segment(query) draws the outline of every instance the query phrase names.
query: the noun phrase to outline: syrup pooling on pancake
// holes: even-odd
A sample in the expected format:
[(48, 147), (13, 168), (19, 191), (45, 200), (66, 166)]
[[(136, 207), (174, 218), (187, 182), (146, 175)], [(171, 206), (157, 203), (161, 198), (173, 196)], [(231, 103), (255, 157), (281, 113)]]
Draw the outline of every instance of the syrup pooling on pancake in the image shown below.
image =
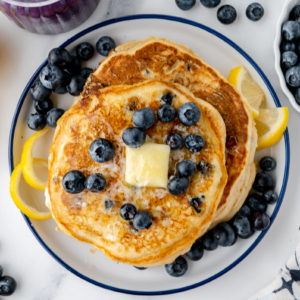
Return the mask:
[[(225, 165), (225, 126), (220, 116), (214, 108), (202, 100), (195, 99), (189, 91), (180, 86), (153, 81), (149, 81), (133, 86), (119, 86), (98, 90), (96, 94), (91, 94), (69, 110), (59, 121), (50, 151), (48, 189), (50, 197), (49, 207), (60, 228), (66, 233), (80, 240), (94, 245), (112, 259), (126, 263), (143, 266), (159, 265), (171, 262), (179, 255), (186, 252), (201, 233), (206, 231), (212, 220), (227, 180)], [(171, 123), (162, 123), (156, 118), (154, 125), (145, 130), (146, 142), (167, 145), (167, 136), (174, 132), (185, 138), (192, 134), (201, 135), (206, 142), (201, 152), (192, 152), (183, 147), (177, 150), (170, 150), (168, 178), (177, 174), (177, 164), (185, 160), (192, 161), (195, 165), (202, 161), (208, 162), (212, 167), (210, 174), (205, 176), (198, 171), (191, 177), (189, 187), (185, 193), (177, 196), (171, 195), (166, 188), (140, 187), (130, 185), (125, 181), (126, 161), (126, 149), (122, 136), (125, 130), (133, 126), (132, 117), (134, 112), (144, 107), (149, 107), (155, 112), (164, 103), (162, 99), (169, 92), (174, 95), (172, 105), (177, 111), (181, 104), (195, 102), (201, 111), (201, 117), (197, 124), (189, 127), (181, 124), (177, 117)], [(62, 178), (69, 170), (77, 170), (83, 173), (86, 178), (94, 174), (101, 174), (106, 180), (106, 187), (101, 193), (94, 193), (85, 189), (76, 195), (67, 193), (62, 186)], [(120, 214), (121, 207), (126, 203), (134, 205), (137, 211), (150, 213), (153, 224), (147, 229), (137, 230), (132, 222), (124, 219)], [(89, 145), (98, 138), (107, 139), (114, 145), (115, 153), (111, 160), (104, 163), (97, 163), (90, 156)], [(189, 200), (196, 197), (202, 202), (192, 201), (192, 206)]]

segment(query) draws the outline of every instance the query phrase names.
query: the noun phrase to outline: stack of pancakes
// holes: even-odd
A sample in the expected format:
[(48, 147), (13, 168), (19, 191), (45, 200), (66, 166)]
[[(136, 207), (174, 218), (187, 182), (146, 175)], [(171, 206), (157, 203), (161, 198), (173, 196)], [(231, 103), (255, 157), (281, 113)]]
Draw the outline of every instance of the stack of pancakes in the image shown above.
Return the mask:
[[(185, 45), (177, 44), (165, 39), (151, 37), (140, 41), (132, 41), (119, 46), (103, 61), (89, 78), (82, 95), (82, 100), (70, 108), (59, 121), (50, 151), (49, 163), (48, 198), (47, 204), (60, 229), (70, 236), (91, 244), (114, 260), (138, 266), (149, 267), (173, 262), (176, 257), (187, 252), (196, 239), (218, 223), (230, 220), (243, 204), (253, 184), (255, 173), (254, 155), (257, 143), (257, 135), (250, 107), (242, 98), (239, 92), (218, 72), (204, 62)], [(151, 107), (155, 112), (162, 103), (161, 98), (168, 93), (174, 94), (172, 106), (177, 110), (180, 105), (187, 102), (196, 102), (201, 112), (201, 118), (195, 126), (185, 127), (178, 120), (165, 124), (156, 120), (154, 126), (146, 130), (147, 140), (156, 143), (165, 144), (167, 135), (173, 132), (181, 134), (184, 138), (189, 134), (200, 134), (205, 140), (206, 146), (198, 153), (192, 153), (184, 148), (171, 152), (169, 163), (169, 176), (175, 175), (177, 164), (183, 160), (191, 160), (196, 164), (203, 161), (207, 167), (205, 172), (198, 171), (191, 179), (190, 187), (183, 195), (173, 196), (165, 188), (136, 187), (128, 185), (125, 180), (125, 146), (122, 140), (122, 134), (125, 129), (132, 126), (132, 113), (143, 107)], [(107, 188), (101, 193), (93, 193), (86, 190), (76, 195), (66, 193), (61, 183), (63, 177), (69, 170), (80, 170), (87, 177), (95, 173), (101, 173), (107, 180)], [(132, 203), (140, 210), (146, 210), (151, 214), (153, 223), (149, 229), (137, 231), (133, 228), (131, 223), (122, 219), (118, 211), (124, 203)], [(102, 164), (95, 163), (89, 155), (88, 147), (95, 138), (104, 138), (113, 142), (116, 152), (112, 160)], [(192, 208), (188, 201), (193, 197), (201, 197), (203, 204), (200, 211)]]

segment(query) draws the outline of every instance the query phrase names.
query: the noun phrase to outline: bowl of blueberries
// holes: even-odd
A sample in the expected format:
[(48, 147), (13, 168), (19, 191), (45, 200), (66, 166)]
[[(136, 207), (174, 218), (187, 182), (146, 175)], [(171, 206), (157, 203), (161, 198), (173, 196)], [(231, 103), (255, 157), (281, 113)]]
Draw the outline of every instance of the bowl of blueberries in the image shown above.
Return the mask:
[(276, 71), (279, 77), (281, 87), (284, 92), (295, 109), (300, 113), (300, 0), (286, 0), (280, 17), (277, 26), (277, 32), (274, 43), (275, 59), (275, 65)]

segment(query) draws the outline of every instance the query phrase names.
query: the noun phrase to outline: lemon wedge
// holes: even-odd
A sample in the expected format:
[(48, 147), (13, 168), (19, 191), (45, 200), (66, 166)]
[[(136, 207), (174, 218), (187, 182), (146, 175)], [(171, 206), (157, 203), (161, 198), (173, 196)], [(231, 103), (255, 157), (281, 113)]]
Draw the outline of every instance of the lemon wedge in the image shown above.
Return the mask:
[[(39, 211), (35, 208), (26, 204), (22, 198), (20, 194), (19, 185), (22, 173), (22, 168), (21, 164), (18, 164), (12, 173), (10, 181), (10, 193), (13, 200), (16, 206), (28, 217), (32, 219), (39, 220), (46, 220), (51, 218), (52, 217), (51, 212), (41, 212)], [(33, 164), (37, 164), (38, 165), (47, 167), (47, 161), (40, 159), (33, 159)]]
[(251, 107), (253, 117), (256, 118), (259, 114), (259, 108), (261, 104), (265, 97), (265, 95), (263, 91), (255, 81), (251, 77), (247, 70), (244, 67), (240, 66), (231, 70), (227, 80), (236, 87), (241, 94)]
[(50, 128), (46, 128), (36, 133), (29, 138), (24, 145), (21, 159), (21, 163), (23, 175), (25, 180), (31, 187), (44, 191), (46, 186), (47, 182), (42, 181), (36, 174), (34, 170), (33, 165), (32, 150), (37, 140), (41, 138), (49, 129)]
[(273, 145), (279, 141), (282, 137), (285, 130), (287, 126), (289, 118), (289, 113), (288, 108), (284, 107), (283, 108), (279, 108), (259, 109), (259, 116), (255, 119), (256, 127), (258, 134), (258, 140), (257, 151), (264, 149)]

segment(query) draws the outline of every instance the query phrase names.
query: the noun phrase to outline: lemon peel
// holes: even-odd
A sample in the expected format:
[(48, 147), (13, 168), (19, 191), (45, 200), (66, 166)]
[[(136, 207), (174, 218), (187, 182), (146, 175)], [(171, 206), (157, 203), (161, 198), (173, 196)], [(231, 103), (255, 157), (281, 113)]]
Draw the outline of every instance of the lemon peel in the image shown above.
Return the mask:
[[(27, 205), (20, 195), (19, 185), (22, 173), (22, 167), (20, 162), (13, 171), (11, 176), (10, 183), (10, 193), (13, 200), (16, 206), (28, 217), (35, 220), (46, 220), (52, 218), (51, 212), (41, 212), (39, 211), (35, 208), (29, 205)], [(47, 166), (47, 161), (46, 161), (42, 159), (33, 159), (33, 164), (43, 166)]]
[(283, 108), (278, 108), (260, 109), (259, 116), (255, 120), (257, 130), (258, 134), (258, 144), (256, 150), (257, 151), (267, 148), (277, 143), (282, 137), (287, 127), (289, 118), (289, 110), (285, 107), (281, 107)]
[(21, 163), (23, 175), (25, 180), (31, 187), (44, 191), (46, 186), (47, 182), (42, 181), (36, 174), (34, 170), (33, 165), (32, 150), (37, 140), (41, 138), (47, 131), (48, 133), (49, 128), (46, 128), (36, 133), (29, 138), (24, 145), (21, 159)]
[(265, 95), (263, 91), (255, 81), (251, 77), (247, 70), (244, 67), (240, 66), (231, 70), (227, 80), (236, 87), (243, 97), (251, 107), (253, 117), (256, 118), (259, 114), (259, 108), (262, 102), (264, 101)]

